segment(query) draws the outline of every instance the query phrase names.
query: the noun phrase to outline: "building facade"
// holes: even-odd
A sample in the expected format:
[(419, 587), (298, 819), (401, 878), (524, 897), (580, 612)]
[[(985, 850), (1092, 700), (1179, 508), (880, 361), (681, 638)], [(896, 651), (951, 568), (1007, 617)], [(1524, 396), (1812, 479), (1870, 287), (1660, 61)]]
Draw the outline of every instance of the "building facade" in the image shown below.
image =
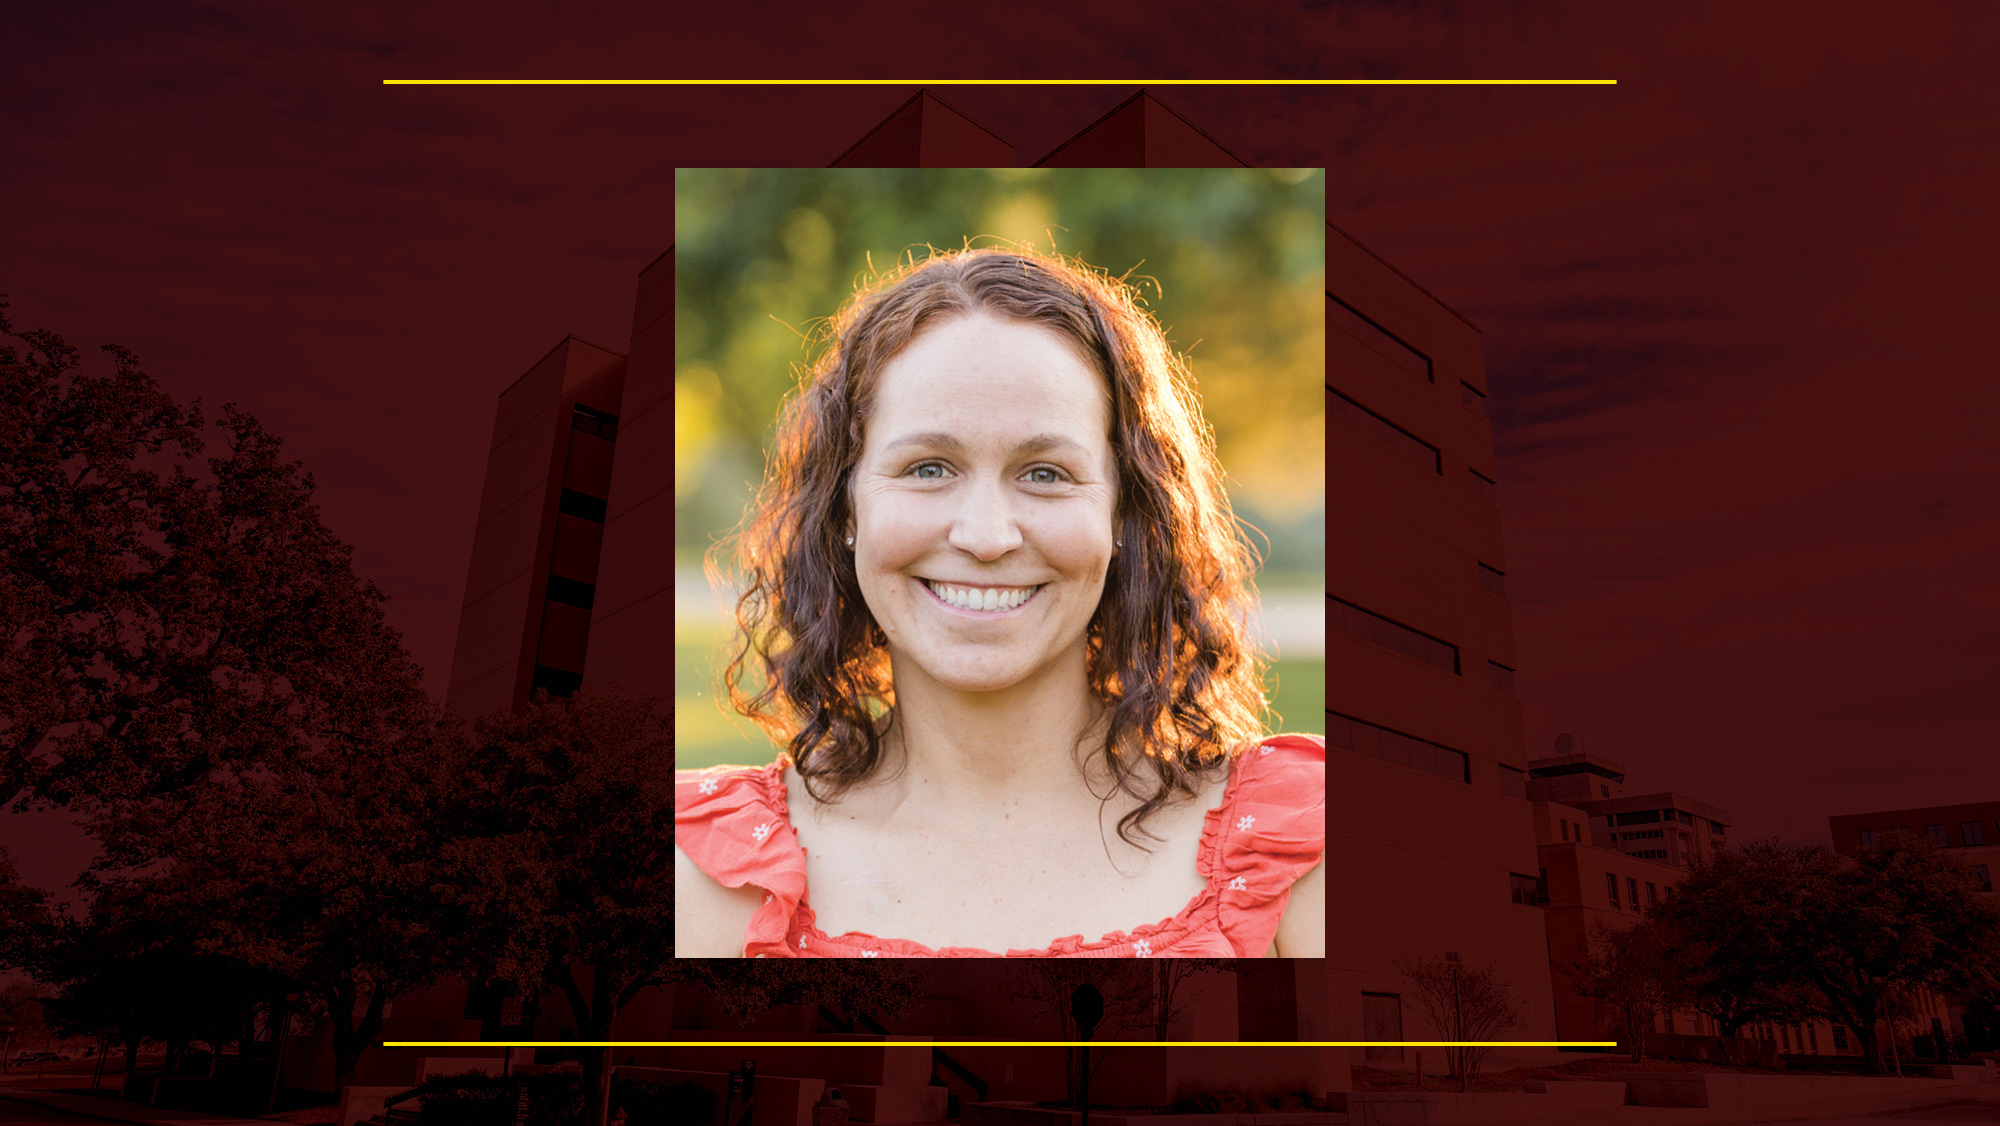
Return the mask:
[[(1463, 962), (1494, 965), (1513, 989), (1526, 1022), (1510, 1039), (1549, 1039), (1556, 1035), (1523, 726), (1514, 680), (1516, 664), (1480, 329), (1330, 222), (1327, 252), (1328, 554), (1329, 954), (1334, 1026), (1342, 1039), (1426, 1039), (1444, 1035), (1423, 1018), (1402, 965), (1455, 953)], [(1399, 1062), (1401, 1050), (1370, 1049), (1377, 1062)]]

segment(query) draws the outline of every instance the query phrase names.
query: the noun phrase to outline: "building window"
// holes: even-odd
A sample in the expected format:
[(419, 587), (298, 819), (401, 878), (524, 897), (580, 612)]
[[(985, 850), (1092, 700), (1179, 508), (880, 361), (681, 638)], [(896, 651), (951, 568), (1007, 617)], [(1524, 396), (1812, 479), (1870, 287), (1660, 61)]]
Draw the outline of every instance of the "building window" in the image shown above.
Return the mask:
[(1693, 826), (1695, 822), (1694, 814), (1684, 811), (1677, 811), (1677, 816), (1682, 825)]
[(1671, 884), (1664, 888), (1664, 895), (1666, 900), (1671, 901), (1674, 895), (1674, 888)]
[(1478, 566), (1480, 586), (1482, 590), (1502, 598), (1506, 598), (1505, 573), (1481, 563)]
[(1620, 908), (1618, 884), (1616, 874), (1606, 873), (1608, 898), (1610, 905), (1614, 910)]
[(618, 420), (615, 416), (578, 404), (574, 409), (571, 428), (614, 442)]
[(1649, 905), (1658, 902), (1658, 898), (1656, 886), (1652, 881), (1645, 884), (1646, 890), (1646, 900)]
[(1468, 469), (1471, 493), (1481, 501), (1489, 505), (1497, 506), (1496, 489), (1496, 482), (1474, 470)]
[(1601, 797), (1606, 799), (1610, 798), (1609, 788), (1608, 785), (1601, 785), (1599, 786)]
[(1332, 320), (1338, 326), (1403, 369), (1430, 382), (1435, 382), (1430, 359), (1328, 292)]
[(1545, 906), (1549, 903), (1548, 874), (1546, 868), (1539, 868), (1536, 886), (1536, 904)]
[(1398, 455), (1436, 474), (1442, 474), (1440, 450), (1328, 386), (1329, 412), (1386, 446)]
[(1616, 824), (1620, 825), (1643, 824), (1651, 824), (1661, 822), (1660, 811), (1656, 810), (1641, 810), (1616, 814)]
[(1816, 1025), (1811, 1023), (1805, 1025), (1808, 1039), (1809, 1051), (1813, 1054), (1819, 1054), (1819, 1049), (1817, 1044)]
[(1938, 846), (1943, 847), (1949, 845), (1945, 825), (1925, 825), (1925, 832)]
[(1461, 381), (1460, 399), (1463, 406), (1473, 414), (1483, 419), (1487, 417), (1485, 406), (1486, 395), (1469, 384)]
[(606, 517), (607, 501), (565, 487), (560, 493), (559, 512), (597, 523), (603, 523)]
[(1510, 893), (1512, 902), (1519, 905), (1534, 906), (1543, 901), (1538, 893), (1538, 877), (1515, 873), (1510, 873)]
[(1725, 835), (1726, 827), (1724, 824), (1710, 820), (1709, 827), (1712, 834), (1719, 837)]
[(1972, 869), (1979, 891), (1989, 892), (1994, 891), (1989, 866), (1985, 864), (1974, 864)]
[(1453, 645), (1329, 595), (1331, 627), (1433, 665), (1444, 671), (1455, 674), (1459, 673), (1459, 649)]
[(1859, 846), (1863, 849), (1872, 849), (1876, 847), (1876, 838), (1877, 834), (1875, 830), (1862, 830), (1859, 834)]
[(1463, 752), (1413, 737), (1328, 710), (1328, 739), (1332, 745), (1430, 772), (1463, 783), (1469, 783), (1469, 757)]
[(1961, 831), (1962, 843), (1966, 846), (1976, 846), (1985, 844), (1981, 822), (1975, 821), (1961, 822)]
[(1511, 696), (1517, 695), (1515, 678), (1516, 670), (1489, 660), (1488, 665), (1490, 686), (1494, 691)]
[(1849, 1050), (1847, 1031), (1844, 1025), (1835, 1024), (1830, 1027), (1835, 1051), (1844, 1052)]
[(1570, 840), (1569, 824), (1566, 819), (1558, 819), (1560, 828), (1561, 839), (1566, 842)]
[(1526, 771), (1501, 764), (1498, 768), (1499, 774), (1500, 788), (1503, 794), (1526, 800)]
[(1639, 909), (1639, 902), (1638, 882), (1635, 878), (1627, 877), (1628, 900), (1635, 911)]
[(1667, 859), (1667, 850), (1663, 849), (1634, 850), (1626, 853), (1636, 858), (1659, 860)]
[(548, 579), (545, 595), (546, 600), (590, 610), (594, 603), (594, 584), (573, 579), (552, 575)]

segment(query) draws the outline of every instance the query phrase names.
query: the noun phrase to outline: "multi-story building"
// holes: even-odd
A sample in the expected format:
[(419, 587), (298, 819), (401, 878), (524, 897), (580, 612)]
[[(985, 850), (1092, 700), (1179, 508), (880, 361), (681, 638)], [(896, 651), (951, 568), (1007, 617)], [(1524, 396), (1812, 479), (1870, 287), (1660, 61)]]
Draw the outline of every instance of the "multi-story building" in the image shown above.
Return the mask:
[[(1569, 735), (1559, 737), (1554, 755), (1529, 761), (1527, 789), (1533, 803), (1539, 869), (1545, 901), (1547, 947), (1558, 1031), (1565, 1040), (1599, 1039), (1615, 1031), (1614, 1015), (1603, 1003), (1581, 993), (1575, 981), (1597, 931), (1629, 927), (1671, 892), (1692, 860), (1704, 851), (1722, 847), (1731, 814), (1675, 792), (1626, 795), (1624, 766), (1602, 756), (1577, 750)], [(1658, 1014), (1655, 1032), (1714, 1035), (1713, 1022), (1692, 1012)]]
[[(1344, 1039), (1420, 1039), (1444, 1034), (1419, 1017), (1402, 967), (1410, 959), (1457, 954), (1463, 961), (1494, 964), (1515, 989), (1528, 1022), (1516, 1038), (1551, 1038), (1555, 1033), (1521, 711), (1513, 677), (1516, 665), (1481, 336), (1476, 326), (1344, 231), (1328, 223), (1328, 566), (1329, 902), (1340, 905), (1329, 947), (1335, 1027)], [(1400, 1050), (1369, 1049), (1372, 1059), (1395, 1060)]]
[(2000, 871), (2000, 801), (1981, 802), (1829, 816), (1829, 826), (1835, 851), (1847, 855), (1876, 846), (1879, 837), (1890, 832), (1922, 832), (1943, 848), (1949, 849), (1971, 868), (1981, 892), (1996, 895), (1993, 876)]

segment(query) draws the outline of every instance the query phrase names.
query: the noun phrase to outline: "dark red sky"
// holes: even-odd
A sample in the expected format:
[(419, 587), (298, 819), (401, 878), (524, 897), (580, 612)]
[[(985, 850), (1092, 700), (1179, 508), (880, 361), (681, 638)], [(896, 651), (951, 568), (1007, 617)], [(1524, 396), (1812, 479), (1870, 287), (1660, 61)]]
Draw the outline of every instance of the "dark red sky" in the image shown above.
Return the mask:
[[(451, 647), (495, 395), (568, 331), (623, 349), (636, 272), (670, 242), (675, 165), (824, 165), (914, 89), (385, 89), (381, 77), (1089, 76), (1613, 77), (1617, 88), (1154, 89), (1154, 94), (1255, 163), (1328, 167), (1329, 216), (1485, 329), (1530, 746), (1566, 730), (1630, 766), (1633, 785), (1683, 790), (1735, 811), (1739, 832), (1824, 840), (1827, 813), (2000, 796), (2000, 721), (1977, 687), (2000, 679), (1993, 265), (2000, 260), (1995, 90), (1983, 78), (2000, 23), (1990, 5), (1822, 6), (1745, 15), (1742, 6), (1440, 5), (1310, 3), (1263, 16), (1237, 5), (1174, 4), (1082, 15), (1052, 5), (863, 7), (724, 5), (690, 22), (655, 4), (592, 14), (399, 5), (331, 14), (272, 5), (14, 4), (0, 59), (6, 162), (0, 277), (17, 323), (130, 346), (174, 393), (250, 408), (318, 475), (322, 505), (440, 690)], [(1034, 160), (1137, 88), (970, 88), (939, 93)], [(33, 879), (36, 820), (6, 834)], [(906, 14), (946, 7), (949, 29)]]

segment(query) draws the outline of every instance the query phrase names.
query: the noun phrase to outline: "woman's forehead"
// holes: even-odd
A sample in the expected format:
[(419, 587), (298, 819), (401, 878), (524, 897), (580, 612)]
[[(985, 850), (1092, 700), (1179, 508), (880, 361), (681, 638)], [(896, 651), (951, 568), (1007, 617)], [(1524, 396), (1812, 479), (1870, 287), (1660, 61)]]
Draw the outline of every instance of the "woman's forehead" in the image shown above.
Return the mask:
[(919, 435), (969, 442), (1018, 444), (1061, 437), (1087, 447), (1101, 447), (1108, 437), (1108, 387), (1066, 336), (1031, 322), (974, 314), (931, 327), (882, 367), (870, 404), (869, 444), (902, 443)]

